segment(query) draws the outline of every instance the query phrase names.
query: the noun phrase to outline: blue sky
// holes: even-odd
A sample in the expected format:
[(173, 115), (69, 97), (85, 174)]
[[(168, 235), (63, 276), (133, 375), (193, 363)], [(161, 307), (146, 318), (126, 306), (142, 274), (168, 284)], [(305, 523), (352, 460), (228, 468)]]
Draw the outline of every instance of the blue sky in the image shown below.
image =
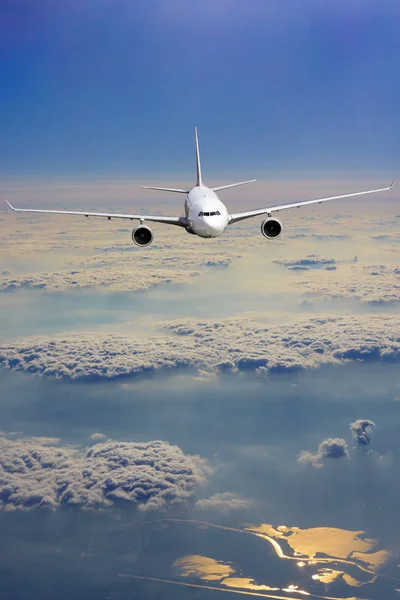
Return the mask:
[(0, 102), (0, 171), (1, 175), (107, 174), (158, 176), (165, 173), (186, 177), (193, 173), (192, 125), (199, 125), (204, 170), (212, 176), (240, 174), (261, 177), (280, 171), (284, 173), (325, 170), (396, 170), (400, 158), (399, 129), (400, 82), (397, 75), (400, 53), (398, 30), (400, 11), (399, 1), (285, 0), (226, 0), (197, 2), (186, 0), (69, 0), (38, 0), (34, 3), (7, 0), (3, 3), (0, 24), (0, 83), (2, 91)]

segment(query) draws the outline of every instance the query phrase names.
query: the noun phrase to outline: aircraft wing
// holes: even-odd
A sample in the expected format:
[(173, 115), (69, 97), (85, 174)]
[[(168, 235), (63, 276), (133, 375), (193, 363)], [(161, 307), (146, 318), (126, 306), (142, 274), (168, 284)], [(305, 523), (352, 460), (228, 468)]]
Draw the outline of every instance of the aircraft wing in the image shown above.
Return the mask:
[(111, 213), (93, 212), (72, 211), (56, 210), (35, 209), (15, 208), (6, 200), (7, 203), (13, 211), (35, 213), (50, 214), (75, 215), (89, 217), (102, 217), (110, 220), (114, 218), (134, 220), (141, 220), (153, 222), (156, 222), (185, 227), (189, 224), (186, 217), (173, 217), (152, 215), (132, 214)]
[(298, 208), (302, 206), (319, 203), (340, 199), (369, 194), (391, 190), (395, 182), (394, 180), (390, 186), (383, 188), (358, 192), (335, 196), (292, 203), (260, 209), (231, 214), (229, 221), (230, 224), (252, 217), (279, 211), (296, 207)]

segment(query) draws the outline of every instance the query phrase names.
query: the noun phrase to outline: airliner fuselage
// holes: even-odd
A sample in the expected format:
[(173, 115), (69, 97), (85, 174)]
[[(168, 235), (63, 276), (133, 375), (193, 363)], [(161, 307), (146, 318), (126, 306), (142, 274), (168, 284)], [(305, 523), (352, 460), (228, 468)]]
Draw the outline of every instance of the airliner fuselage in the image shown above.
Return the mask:
[(226, 207), (213, 190), (203, 185), (199, 185), (192, 188), (189, 192), (185, 201), (185, 214), (189, 222), (189, 231), (203, 238), (213, 238), (223, 234), (229, 223), (229, 215)]

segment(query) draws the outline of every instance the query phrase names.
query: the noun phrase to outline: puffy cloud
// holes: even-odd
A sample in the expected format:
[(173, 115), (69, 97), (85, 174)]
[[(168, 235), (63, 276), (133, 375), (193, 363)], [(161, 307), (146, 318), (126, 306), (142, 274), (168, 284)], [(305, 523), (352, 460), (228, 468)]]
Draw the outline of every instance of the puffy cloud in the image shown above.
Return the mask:
[(141, 510), (161, 510), (172, 504), (185, 503), (192, 497), (198, 487), (206, 481), (211, 469), (205, 460), (197, 456), (185, 455), (180, 448), (163, 441), (153, 441), (145, 443), (108, 441), (96, 444), (87, 450), (58, 445), (59, 440), (48, 438), (33, 438), (12, 440), (2, 437), (0, 441), (0, 510), (45, 508), (53, 510), (63, 507), (74, 506), (85, 509), (108, 507), (116, 503), (127, 502), (137, 505)]
[(344, 439), (340, 438), (328, 438), (322, 442), (319, 446), (318, 450), (318, 454), (323, 458), (336, 458), (349, 457), (347, 444)]
[(139, 332), (132, 337), (101, 333), (68, 334), (52, 338), (33, 338), (0, 346), (0, 366), (7, 368), (59, 378), (82, 380), (114, 379), (183, 368), (202, 373), (206, 372), (232, 374), (251, 372), (261, 376), (271, 372), (275, 374), (293, 372), (326, 364), (338, 364), (349, 361), (379, 361), (397, 363), (400, 359), (400, 317), (385, 315), (357, 315), (359, 316), (311, 318), (278, 325), (266, 324), (261, 317), (253, 317), (215, 321), (175, 321), (159, 324), (160, 334), (148, 335)]
[(95, 432), (90, 436), (90, 440), (91, 439), (95, 441), (103, 441), (105, 440), (107, 436), (99, 432)]
[(334, 459), (341, 458), (349, 458), (348, 446), (345, 440), (341, 438), (328, 438), (319, 445), (317, 453), (313, 454), (308, 451), (301, 451), (296, 458), (299, 463), (312, 465), (315, 468), (322, 468), (324, 459), (330, 458)]
[(370, 441), (370, 436), (372, 429), (376, 424), (371, 420), (365, 419), (359, 419), (354, 422), (350, 424), (352, 435), (359, 445), (369, 445)]
[(250, 509), (254, 507), (254, 500), (249, 498), (244, 498), (239, 495), (229, 492), (217, 493), (208, 498), (199, 499), (196, 503), (196, 508), (202, 510), (214, 510), (226, 512)]

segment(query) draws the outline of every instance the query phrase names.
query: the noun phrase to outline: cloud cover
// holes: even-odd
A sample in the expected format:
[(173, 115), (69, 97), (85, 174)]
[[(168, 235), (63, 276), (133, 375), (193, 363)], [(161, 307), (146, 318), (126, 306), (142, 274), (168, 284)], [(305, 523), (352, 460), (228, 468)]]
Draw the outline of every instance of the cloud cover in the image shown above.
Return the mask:
[(392, 266), (365, 264), (367, 265), (355, 264), (341, 267), (341, 276), (333, 281), (328, 275), (329, 269), (318, 273), (307, 269), (306, 278), (295, 282), (296, 288), (301, 291), (304, 297), (313, 300), (334, 300), (338, 298), (353, 299), (367, 305), (375, 306), (395, 304), (400, 302), (400, 267)]
[(199, 372), (234, 374), (250, 372), (262, 376), (268, 373), (287, 373), (328, 364), (339, 364), (350, 361), (397, 363), (400, 359), (400, 316), (388, 315), (359, 315), (343, 317), (324, 317), (298, 320), (288, 324), (268, 325), (261, 316), (217, 321), (174, 321), (159, 324), (160, 335), (145, 335), (141, 333), (133, 337), (100, 333), (67, 334), (51, 338), (32, 338), (0, 346), (0, 367), (58, 378), (87, 381), (107, 380), (186, 368)]
[[(127, 242), (110, 246), (109, 239), (104, 242), (104, 246), (92, 249), (95, 253), (88, 257), (75, 257), (57, 269), (37, 272), (15, 273), (10, 269), (4, 272), (0, 282), (0, 292), (15, 292), (19, 290), (44, 290), (54, 292), (69, 291), (73, 289), (99, 287), (114, 291), (142, 291), (163, 283), (171, 283), (178, 285), (189, 282), (208, 268), (227, 268), (242, 255), (235, 249), (221, 245), (217, 248), (199, 251), (198, 247), (183, 248), (183, 242), (189, 243), (187, 239), (174, 240), (174, 247), (162, 240), (146, 249), (133, 247), (129, 236)], [(44, 263), (38, 258), (39, 265)]]
[(202, 485), (212, 471), (206, 460), (196, 456), (185, 455), (179, 447), (159, 440), (144, 443), (108, 441), (85, 449), (59, 445), (59, 440), (50, 438), (9, 439), (0, 436), (0, 510), (45, 508), (51, 510), (73, 506), (84, 509), (105, 508), (121, 502), (131, 503), (144, 511), (165, 509), (169, 505), (186, 503), (194, 494), (198, 486)]
[(143, 291), (157, 285), (168, 283), (179, 284), (185, 283), (192, 277), (198, 276), (200, 272), (195, 270), (187, 271), (176, 269), (159, 269), (155, 271), (148, 271), (132, 266), (128, 269), (118, 266), (114, 268), (106, 269), (107, 268), (77, 269), (25, 275), (12, 275), (2, 278), (0, 285), (0, 292), (14, 292), (18, 290), (35, 290), (62, 291), (80, 288), (89, 288), (102, 287), (116, 291)]
[(14, 292), (26, 290), (59, 292), (79, 288), (101, 288), (114, 291), (142, 291), (163, 283), (183, 284), (189, 282), (206, 269), (230, 266), (232, 262), (242, 256), (247, 243), (244, 239), (222, 240), (216, 245), (204, 247), (203, 240), (196, 239), (178, 228), (154, 226), (154, 243), (147, 248), (138, 248), (132, 242), (131, 233), (137, 222), (121, 223), (119, 228), (95, 219), (91, 220), (89, 231), (86, 219), (70, 220), (66, 223), (50, 217), (15, 216), (6, 212), (4, 234), (0, 240), (0, 247), (5, 266), (0, 282), (0, 292)]

